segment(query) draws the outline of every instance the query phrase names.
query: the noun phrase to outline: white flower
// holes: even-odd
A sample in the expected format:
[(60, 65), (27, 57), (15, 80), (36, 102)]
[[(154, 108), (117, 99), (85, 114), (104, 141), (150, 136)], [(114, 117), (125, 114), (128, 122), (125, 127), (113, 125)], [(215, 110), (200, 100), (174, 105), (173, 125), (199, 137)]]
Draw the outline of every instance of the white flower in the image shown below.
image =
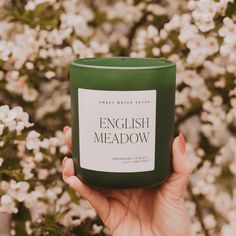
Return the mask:
[(167, 44), (164, 44), (161, 48), (162, 53), (166, 54), (171, 52), (171, 46)]
[(48, 177), (49, 173), (50, 172), (46, 169), (39, 169), (38, 172), (38, 178), (42, 180), (46, 179)]
[[(106, 43), (102, 44), (94, 40), (91, 40), (90, 44), (91, 50), (92, 48), (94, 52), (97, 53), (101, 53), (103, 54), (108, 52), (109, 50), (109, 48), (107, 44)], [(121, 41), (122, 43), (122, 38), (120, 39)]]
[(59, 207), (63, 207), (62, 206), (67, 204), (71, 202), (71, 198), (69, 194), (67, 193), (69, 192), (63, 192), (63, 193), (57, 201), (56, 203)]
[(3, 194), (5, 195), (2, 195), (0, 202), (0, 212), (5, 212), (10, 214), (13, 213), (17, 213), (18, 211), (18, 210), (15, 206), (15, 202), (13, 200), (8, 194)]
[(3, 192), (7, 192), (7, 191), (9, 188), (9, 182), (2, 180), (1, 180), (0, 184), (0, 188)]
[(32, 235), (33, 232), (31, 228), (31, 223), (28, 219), (25, 223), (25, 228), (28, 235)]
[(11, 229), (10, 231), (10, 235), (13, 236), (17, 235), (16, 234), (16, 233), (15, 229)]
[(235, 62), (236, 56), (236, 40), (235, 42), (231, 44), (232, 43), (225, 43), (225, 44), (221, 46), (220, 51), (221, 55), (224, 56), (229, 56), (229, 60), (233, 62), (234, 60)]
[(19, 73), (20, 75), (19, 71), (14, 70), (9, 72), (6, 74), (6, 75), (9, 80), (17, 80), (19, 77)]
[(193, 38), (187, 42), (187, 46), (190, 50), (190, 52), (187, 58), (187, 62), (193, 66), (198, 66), (202, 64), (205, 60), (207, 55), (206, 46), (205, 40), (206, 40), (204, 36), (200, 35), (197, 35), (197, 36)]
[(205, 216), (203, 220), (204, 224), (207, 229), (211, 229), (216, 227), (217, 223), (215, 219), (214, 215), (210, 214), (206, 216)]
[(12, 111), (13, 112), (15, 112), (16, 110), (17, 116), (17, 120), (18, 120), (24, 123), (24, 126), (27, 128), (32, 126), (34, 124), (30, 123), (29, 122), (29, 117), (28, 113), (24, 112), (23, 111), (22, 107), (17, 106), (13, 108)]
[(215, 27), (215, 23), (214, 23), (213, 19), (207, 19), (207, 16), (206, 18), (203, 22), (203, 20), (197, 22), (197, 25), (202, 32), (206, 32), (214, 28)]
[(181, 23), (181, 17), (178, 15), (174, 15), (169, 22), (164, 25), (164, 29), (168, 31), (172, 31), (178, 29), (180, 27)]
[(224, 25), (221, 29), (220, 27), (219, 34), (222, 37), (231, 37), (231, 35), (236, 33), (236, 24), (234, 24), (233, 20), (228, 17), (225, 17), (223, 21)]
[(44, 138), (41, 143), (40, 146), (45, 149), (48, 149), (49, 147), (49, 139), (45, 138)]
[(188, 1), (188, 9), (190, 10), (194, 10), (197, 6), (197, 2), (193, 0), (189, 0), (191, 1)]
[(194, 25), (188, 24), (184, 24), (183, 27), (180, 28), (180, 33), (178, 37), (181, 42), (184, 43), (185, 43), (195, 38), (198, 32), (198, 28)]
[(164, 29), (163, 28), (160, 32), (160, 37), (163, 41), (164, 40), (168, 37), (168, 32)]
[(199, 66), (202, 65), (203, 62), (205, 61), (206, 57), (205, 53), (201, 52), (203, 51), (192, 50), (189, 54), (187, 58), (187, 63), (193, 67), (194, 68)]
[(24, 175), (24, 179), (27, 180), (31, 179), (34, 175), (33, 174), (31, 171), (35, 168), (35, 166), (34, 162), (21, 162), (22, 167), (23, 165), (23, 169), (22, 171)]
[(9, 58), (9, 56), (11, 52), (11, 46), (12, 46), (10, 42), (6, 42), (1, 40), (0, 43), (0, 59), (3, 61), (7, 61)]
[(29, 122), (29, 115), (25, 112), (23, 111), (22, 107), (17, 106), (13, 108), (10, 111), (9, 106), (5, 105), (1, 106), (0, 107), (0, 120), (7, 126), (10, 131), (12, 131), (16, 130), (18, 135), (19, 134), (20, 134), (23, 129), (26, 128), (30, 127), (34, 124), (30, 123)]
[[(223, 75), (225, 72), (225, 68), (222, 66), (217, 64), (217, 62), (209, 60), (206, 60), (203, 64), (203, 66), (208, 70), (206, 71), (210, 74), (208, 75), (211, 76), (215, 77), (221, 75)], [(224, 84), (221, 84), (225, 81), (224, 80), (220, 80), (215, 83), (215, 85), (216, 87), (220, 86), (222, 87), (223, 86), (224, 88)]]
[(46, 78), (51, 79), (54, 77), (55, 77), (56, 73), (53, 71), (47, 71), (45, 74)]
[(57, 199), (57, 195), (56, 192), (52, 191), (54, 190), (48, 189), (46, 192), (46, 197), (50, 200), (48, 201), (53, 202)]
[(224, 37), (224, 42), (221, 47), (220, 50), (221, 55), (224, 57), (229, 57), (229, 61), (233, 63), (233, 65), (235, 65), (236, 55), (236, 24), (234, 24), (232, 20), (228, 18), (225, 18), (224, 21), (224, 25), (219, 31), (220, 36)]
[(101, 225), (93, 224), (92, 229), (93, 234), (98, 234), (102, 232), (100, 231), (102, 231), (104, 227)]
[(149, 25), (147, 28), (147, 37), (151, 39), (156, 36), (158, 35), (158, 31), (157, 28), (152, 25)]
[(232, 211), (234, 210), (230, 211), (227, 215), (228, 215), (228, 221), (230, 222), (224, 225), (223, 226), (221, 230), (221, 236), (234, 236), (236, 231), (236, 227), (235, 223), (236, 217), (236, 211)]
[(73, 41), (72, 44), (72, 48), (75, 54), (80, 54), (82, 50), (86, 49), (86, 45), (82, 42), (79, 40), (77, 39)]
[(18, 122), (15, 129), (16, 129), (17, 134), (20, 134), (21, 132), (25, 127), (25, 126), (24, 122), (20, 121), (21, 122)]
[(39, 52), (39, 56), (44, 59), (46, 59), (49, 55), (48, 56), (48, 51), (47, 50), (43, 48), (43, 50), (42, 48)]
[(83, 16), (75, 14), (71, 12), (72, 13), (69, 13), (61, 14), (60, 18), (62, 23), (62, 27), (73, 27), (74, 30), (77, 36), (86, 37), (87, 37), (91, 36), (93, 32), (92, 28), (88, 25), (87, 18), (86, 20)]
[(152, 54), (155, 56), (159, 56), (160, 54), (160, 49), (156, 47), (152, 48)]
[(114, 19), (119, 18), (128, 23), (131, 23), (137, 21), (141, 18), (142, 14), (141, 13), (141, 9), (132, 5), (126, 3), (122, 1), (118, 1), (111, 7), (107, 7), (107, 15), (108, 19)]
[(203, 52), (205, 48), (204, 49), (205, 45), (205, 37), (201, 35), (197, 35), (197, 36), (193, 38), (187, 42), (187, 47), (191, 50), (195, 50), (199, 52)]
[(34, 130), (33, 130), (31, 131), (27, 134), (26, 141), (26, 148), (29, 150), (39, 150), (40, 146), (40, 138), (39, 140), (40, 134)]
[(195, 22), (198, 27), (202, 32), (206, 32), (214, 28), (215, 27), (214, 18), (215, 14), (217, 13), (218, 7), (218, 6), (215, 1), (209, 0), (199, 0), (196, 4), (195, 10), (192, 13), (193, 19), (194, 17)]
[(163, 15), (167, 14), (167, 10), (164, 6), (163, 8), (160, 4), (154, 4), (150, 3), (152, 4), (148, 4), (146, 8), (146, 10), (152, 13), (153, 13), (153, 14), (158, 16), (159, 15)]
[(22, 93), (22, 88), (23, 90), (22, 83), (19, 83), (20, 80), (14, 81), (16, 80), (9, 80), (11, 81), (7, 81), (6, 88), (9, 92), (13, 92), (13, 93), (21, 95)]
[(209, 55), (213, 55), (214, 53), (218, 52), (219, 48), (218, 42), (216, 38), (214, 37), (209, 37), (208, 39), (207, 37), (205, 44), (206, 42), (205, 49), (207, 54)]
[(1, 106), (0, 107), (0, 120), (4, 121), (7, 117), (10, 110), (8, 105), (3, 105)]
[(57, 45), (61, 45), (63, 42), (63, 38), (61, 32), (60, 32), (56, 29), (54, 29), (48, 33), (47, 41), (51, 43), (52, 44)]
[(10, 189), (8, 190), (8, 194), (14, 199), (15, 199), (20, 202), (23, 202), (26, 198), (27, 192), (29, 188), (29, 183), (27, 182), (21, 181), (23, 182), (17, 182), (13, 180), (11, 180), (10, 183)]
[(59, 151), (63, 154), (67, 154), (69, 151), (69, 149), (67, 145), (64, 145), (60, 147)]
[(31, 62), (26, 62), (25, 65), (28, 70), (32, 70), (34, 68), (34, 64)]
[(36, 162), (41, 162), (43, 159), (43, 154), (41, 152), (37, 152), (35, 155), (35, 158), (34, 158)]
[(33, 11), (37, 5), (34, 1), (28, 1), (26, 5), (25, 6), (25, 10), (29, 11)]
[(38, 92), (33, 88), (30, 88), (26, 85), (25, 87), (24, 85), (23, 92), (22, 96), (25, 101), (27, 101), (32, 102), (36, 100), (38, 96)]

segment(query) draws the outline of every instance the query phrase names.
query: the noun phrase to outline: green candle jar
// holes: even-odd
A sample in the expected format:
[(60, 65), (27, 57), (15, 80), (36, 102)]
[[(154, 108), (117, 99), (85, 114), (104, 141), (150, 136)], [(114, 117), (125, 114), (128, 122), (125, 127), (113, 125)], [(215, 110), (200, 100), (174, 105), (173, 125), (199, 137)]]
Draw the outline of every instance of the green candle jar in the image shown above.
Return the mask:
[(79, 59), (72, 62), (70, 66), (71, 97), (72, 113), (72, 155), (75, 165), (76, 173), (83, 182), (92, 186), (104, 188), (133, 188), (151, 186), (161, 184), (169, 177), (171, 170), (172, 143), (174, 136), (174, 116), (176, 67), (174, 63), (168, 60), (162, 59), (117, 57), (119, 58), (97, 58)]

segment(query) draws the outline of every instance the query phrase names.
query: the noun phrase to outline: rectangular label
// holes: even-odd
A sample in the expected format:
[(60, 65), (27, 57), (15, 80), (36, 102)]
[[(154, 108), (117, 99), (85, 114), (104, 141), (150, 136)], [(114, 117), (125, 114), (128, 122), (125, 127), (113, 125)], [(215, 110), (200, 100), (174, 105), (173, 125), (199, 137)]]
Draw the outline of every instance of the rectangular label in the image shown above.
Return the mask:
[(80, 167), (96, 171), (113, 172), (137, 172), (150, 171), (154, 170), (155, 162), (155, 141), (156, 119), (156, 90), (124, 91), (112, 91), (84, 89), (78, 88), (78, 95), (79, 129)]

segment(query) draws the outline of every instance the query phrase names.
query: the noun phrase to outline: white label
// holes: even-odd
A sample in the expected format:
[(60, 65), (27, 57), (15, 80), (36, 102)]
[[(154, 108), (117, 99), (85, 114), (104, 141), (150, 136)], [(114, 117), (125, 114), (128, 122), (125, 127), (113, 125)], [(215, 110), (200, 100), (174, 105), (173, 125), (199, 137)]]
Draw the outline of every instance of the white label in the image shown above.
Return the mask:
[(84, 89), (78, 88), (79, 131), (80, 149), (80, 167), (96, 171), (113, 172), (141, 172), (154, 170), (155, 162), (155, 133), (156, 111), (156, 90), (126, 91), (112, 91)]

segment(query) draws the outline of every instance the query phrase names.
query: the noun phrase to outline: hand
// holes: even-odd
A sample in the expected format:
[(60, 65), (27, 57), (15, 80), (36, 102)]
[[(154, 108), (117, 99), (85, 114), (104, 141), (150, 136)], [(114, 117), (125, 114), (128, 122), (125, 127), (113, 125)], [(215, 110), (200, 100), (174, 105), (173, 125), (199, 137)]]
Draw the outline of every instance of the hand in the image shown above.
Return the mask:
[[(191, 165), (186, 156), (185, 139), (181, 133), (179, 136), (174, 139), (172, 147), (173, 158), (173, 166), (174, 172), (165, 183), (158, 187), (152, 188), (127, 189), (121, 190), (97, 190), (82, 183), (74, 174), (74, 167), (72, 159), (65, 157), (62, 163), (63, 180), (67, 183), (84, 198), (88, 200), (95, 209), (102, 220), (113, 236), (190, 236), (190, 221), (186, 213), (184, 202), (184, 194), (187, 183), (192, 171)], [(71, 148), (71, 129), (68, 127), (64, 127), (65, 140), (69, 148)]]

